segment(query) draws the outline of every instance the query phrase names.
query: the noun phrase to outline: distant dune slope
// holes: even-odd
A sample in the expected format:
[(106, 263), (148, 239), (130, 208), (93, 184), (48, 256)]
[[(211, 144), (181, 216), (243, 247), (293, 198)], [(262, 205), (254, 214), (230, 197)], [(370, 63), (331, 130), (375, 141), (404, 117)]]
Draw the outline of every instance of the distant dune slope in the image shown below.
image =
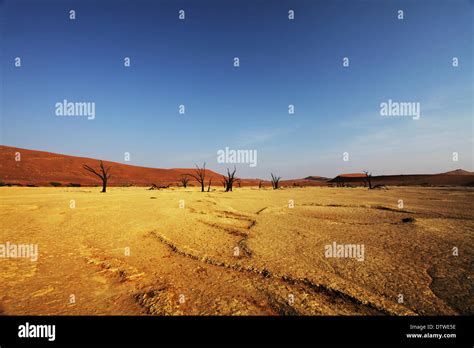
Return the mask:
[(474, 175), (474, 172), (470, 172), (462, 169), (458, 169), (451, 171), (441, 174), (448, 175)]
[[(0, 146), (0, 181), (7, 183), (31, 184), (41, 186), (45, 185), (49, 186), (51, 182), (58, 182), (64, 185), (72, 183), (88, 186), (99, 184), (99, 179), (94, 177), (83, 169), (81, 165), (86, 164), (95, 168), (98, 167), (99, 160), (95, 159), (71, 156), (47, 152)], [(130, 184), (140, 186), (145, 186), (153, 184), (164, 185), (177, 183), (183, 173), (194, 173), (194, 169), (163, 169), (149, 168), (123, 164), (104, 160), (105, 166), (112, 166), (111, 173), (110, 186), (120, 186)], [(209, 170), (208, 175), (213, 177), (216, 182), (221, 175)], [(20, 162), (15, 160), (15, 152), (20, 152), (21, 158)]]
[[(438, 174), (422, 174), (400, 175), (391, 175), (373, 176), (371, 179), (373, 185), (402, 186), (474, 186), (474, 173), (472, 173), (460, 169), (449, 172)], [(349, 186), (356, 186), (363, 185), (366, 180), (365, 175), (356, 173), (354, 174), (342, 174), (329, 181), (326, 183), (335, 185), (343, 183)]]
[[(77, 184), (84, 186), (94, 186), (100, 184), (99, 180), (83, 169), (81, 165), (86, 164), (95, 168), (98, 167), (99, 159), (86, 158), (0, 145), (0, 182), (7, 184), (50, 186), (53, 181), (62, 185)], [(128, 185), (141, 186), (147, 186), (152, 184), (163, 185), (177, 185), (183, 174), (195, 173), (195, 168), (183, 168), (163, 169), (142, 167), (103, 160), (106, 166), (112, 166), (112, 176), (109, 182), (109, 186), (124, 186)], [(449, 172), (438, 174), (373, 176), (372, 181), (374, 185), (380, 184), (398, 186), (414, 185), (421, 186), (474, 186), (474, 173), (458, 169)], [(310, 176), (299, 179), (291, 179), (283, 178), (279, 184), (284, 187), (291, 186), (295, 187), (336, 185), (340, 183), (350, 186), (359, 186), (364, 184), (365, 178), (364, 173), (352, 173), (350, 174), (342, 174), (332, 179), (318, 176)], [(260, 183), (266, 187), (272, 186), (269, 180), (240, 178), (240, 186), (258, 186)], [(222, 174), (207, 170), (206, 182), (212, 177), (213, 186), (222, 186)], [(196, 186), (197, 182), (191, 178), (190, 184)], [(20, 154), (21, 158), (18, 162), (16, 153)], [(238, 182), (235, 186), (239, 186)]]

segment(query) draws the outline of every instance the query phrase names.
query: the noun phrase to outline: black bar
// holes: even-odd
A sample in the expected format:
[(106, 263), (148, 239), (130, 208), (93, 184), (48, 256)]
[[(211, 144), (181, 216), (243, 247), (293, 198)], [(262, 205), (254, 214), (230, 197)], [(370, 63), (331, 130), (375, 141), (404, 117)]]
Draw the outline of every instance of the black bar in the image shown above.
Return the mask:
[[(0, 321), (0, 346), (3, 348), (19, 344), (23, 345), (92, 344), (138, 344), (157, 343), (161, 345), (168, 344), (183, 344), (195, 346), (199, 344), (217, 344), (221, 345), (236, 344), (283, 344), (287, 345), (302, 344), (348, 345), (359, 344), (379, 344), (397, 345), (401, 344), (430, 346), (439, 345), (472, 347), (473, 340), (473, 316), (403, 317), (229, 317), (135, 317), (41, 316), (1, 316)], [(27, 323), (36, 325), (55, 324), (55, 340), (50, 343), (47, 338), (18, 338), (19, 326)], [(407, 338), (407, 333), (456, 334), (456, 338)], [(426, 325), (424, 330), (410, 329), (410, 325)], [(436, 325), (455, 325), (454, 329), (446, 329)], [(433, 325), (431, 330), (427, 325)]]

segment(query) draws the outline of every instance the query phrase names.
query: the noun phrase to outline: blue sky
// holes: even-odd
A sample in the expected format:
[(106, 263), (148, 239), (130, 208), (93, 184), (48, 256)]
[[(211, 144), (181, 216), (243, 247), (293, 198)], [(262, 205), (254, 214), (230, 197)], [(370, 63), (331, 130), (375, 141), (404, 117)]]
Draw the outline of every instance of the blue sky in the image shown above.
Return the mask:
[[(223, 172), (231, 164), (217, 164), (217, 150), (226, 148), (258, 150), (258, 165), (253, 168), (246, 164), (237, 165), (240, 177), (268, 177), (271, 171), (285, 178), (313, 175), (329, 176), (368, 169), (375, 174), (434, 173), (459, 168), (473, 170), (473, 1), (273, 1), (269, 0), (211, 1), (38, 1), (4, 0), (0, 2), (1, 24), (1, 144), (6, 145), (124, 162), (124, 151), (132, 154), (130, 164), (164, 168), (187, 167), (206, 161), (211, 169)], [(96, 116), (93, 121), (83, 117), (57, 117), (54, 104), (63, 100), (96, 102)], [(380, 117), (380, 103), (389, 100), (421, 103), (421, 116), (418, 121), (408, 117)], [(177, 19), (180, 8), (187, 12), (184, 22)], [(123, 67), (123, 57), (131, 57), (131, 68)], [(342, 67), (342, 57), (350, 57), (350, 67)], [(240, 68), (233, 68), (233, 57), (240, 57)], [(295, 104), (295, 115), (288, 115), (288, 104)], [(295, 20), (288, 20), (288, 9), (295, 10)], [(459, 68), (452, 67), (452, 57), (459, 57)], [(186, 115), (177, 113), (180, 104), (186, 105)], [(71, 9), (76, 10), (76, 19), (71, 21), (68, 16)], [(459, 162), (452, 162), (452, 152), (459, 152)], [(15, 56), (23, 60), (20, 68), (14, 66)], [(397, 20), (398, 9), (404, 10), (404, 20)], [(343, 152), (349, 152), (349, 161), (343, 161)]]

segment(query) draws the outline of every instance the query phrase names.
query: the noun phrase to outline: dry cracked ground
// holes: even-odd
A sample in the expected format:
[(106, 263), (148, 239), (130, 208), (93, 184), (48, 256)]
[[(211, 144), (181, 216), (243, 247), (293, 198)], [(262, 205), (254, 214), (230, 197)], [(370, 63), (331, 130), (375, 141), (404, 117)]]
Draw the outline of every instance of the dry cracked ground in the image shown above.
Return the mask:
[[(98, 188), (0, 188), (0, 243), (38, 244), (39, 256), (37, 262), (19, 258), (0, 258), (0, 313), (8, 315), (24, 314), (41, 315), (410, 315), (473, 314), (474, 190), (452, 188), (391, 188), (387, 190), (369, 190), (362, 188), (313, 188), (275, 189), (242, 188), (228, 194), (218, 188), (210, 193), (202, 193), (193, 188), (150, 191), (143, 188), (110, 188), (106, 194), (100, 194)], [(325, 244), (364, 244), (364, 260), (325, 257)], [(289, 207), (289, 200), (294, 200), (294, 208)], [(399, 200), (403, 200), (403, 208), (399, 208)]]

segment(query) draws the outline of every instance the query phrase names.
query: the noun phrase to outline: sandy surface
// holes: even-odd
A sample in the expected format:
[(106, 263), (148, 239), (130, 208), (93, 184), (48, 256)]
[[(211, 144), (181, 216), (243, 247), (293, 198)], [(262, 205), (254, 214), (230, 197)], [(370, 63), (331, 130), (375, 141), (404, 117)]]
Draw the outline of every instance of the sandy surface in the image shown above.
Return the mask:
[[(358, 188), (299, 188), (279, 190), (244, 188), (226, 194), (219, 188), (209, 193), (201, 193), (192, 188), (149, 191), (144, 188), (110, 188), (106, 194), (100, 194), (98, 188), (2, 188), (0, 192), (0, 243), (38, 244), (39, 257), (37, 262), (22, 258), (0, 258), (0, 314), (122, 315), (339, 315), (474, 314), (473, 275), (474, 190), (452, 188), (391, 188), (387, 191)], [(326, 258), (324, 246), (333, 242), (364, 245), (364, 261), (348, 258)], [(405, 202), (402, 210), (397, 207), (399, 198)], [(288, 200), (294, 200), (294, 208), (288, 208)], [(453, 255), (453, 247), (459, 248), (459, 256)], [(184, 200), (185, 208), (179, 208), (179, 200)], [(75, 208), (70, 208), (70, 200), (75, 200)], [(402, 222), (406, 218), (415, 218), (410, 222)]]

